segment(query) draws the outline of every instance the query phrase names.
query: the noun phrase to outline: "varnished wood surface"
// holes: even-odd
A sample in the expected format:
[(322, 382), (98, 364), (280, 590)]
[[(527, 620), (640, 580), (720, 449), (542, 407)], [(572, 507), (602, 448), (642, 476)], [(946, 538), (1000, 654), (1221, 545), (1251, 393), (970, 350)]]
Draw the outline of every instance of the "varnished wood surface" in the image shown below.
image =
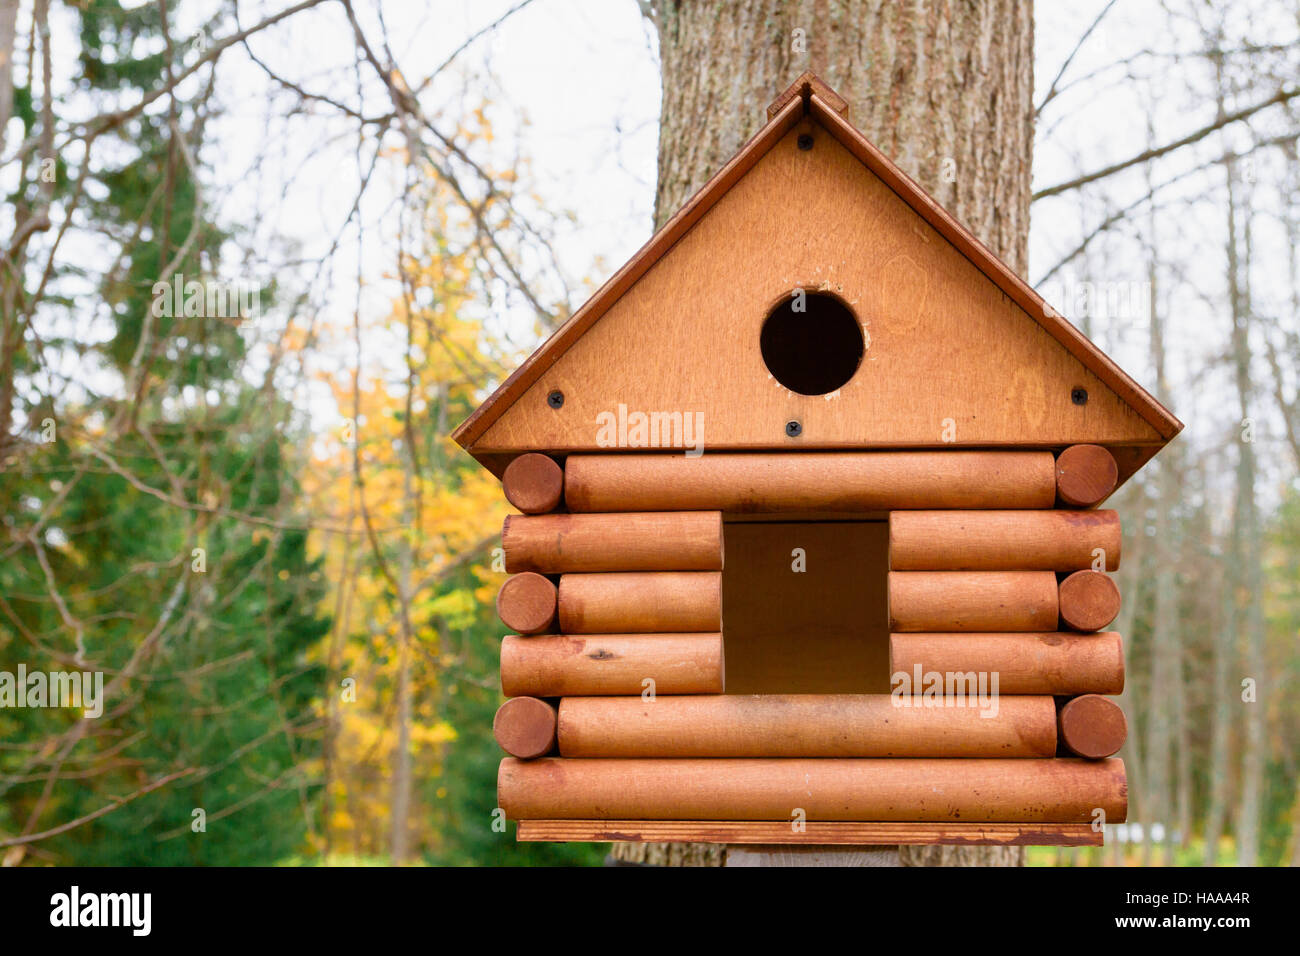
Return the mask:
[(877, 821), (946, 823), (1091, 823), (1099, 809), (1109, 822), (1123, 822), (1127, 813), (1127, 784), (1123, 762), (1115, 758), (1097, 761), (1068, 758), (546, 758), (527, 762), (507, 757), (498, 767), (498, 803), (509, 819), (637, 819), (756, 820)]
[(696, 842), (742, 844), (871, 845), (1013, 845), (1103, 846), (1103, 833), (1086, 824), (1004, 824), (807, 822), (802, 831), (794, 831), (789, 823), (756, 821), (550, 820), (527, 820), (518, 822), (518, 840), (525, 842)]
[[(956, 442), (1061, 448), (1069, 444), (1107, 444), (1116, 455), (1120, 483), (1182, 428), (1181, 424), (848, 123), (835, 96), (812, 82), (779, 99), (778, 114), (456, 432), (456, 440), (497, 473), (514, 453), (541, 448), (558, 452), (593, 447), (595, 409), (611, 412), (631, 395), (660, 400), (640, 412), (711, 410), (707, 442), (715, 448), (936, 446), (943, 418), (957, 425)], [(772, 304), (796, 287), (833, 292), (857, 308), (870, 339), (863, 372), (829, 400), (789, 394), (768, 377), (758, 356), (756, 327)], [(771, 430), (768, 412), (808, 411), (798, 444)], [(583, 351), (596, 359), (599, 381), (558, 366)], [(866, 427), (852, 434), (840, 427), (862, 421), (843, 406), (857, 403), (871, 390)], [(546, 406), (546, 395), (567, 381), (581, 393), (578, 406), (571, 386), (562, 410)], [(554, 426), (530, 436), (519, 428), (496, 428), (517, 410), (523, 424)], [(958, 414), (926, 415), (942, 404), (959, 405)], [(811, 132), (814, 148), (801, 151), (794, 140)], [(1070, 398), (1080, 387), (1089, 394), (1083, 405)], [(714, 380), (712, 385), (692, 374), (699, 368)], [(752, 442), (734, 429), (753, 431)], [(981, 343), (962, 337), (978, 332)], [(758, 385), (756, 394), (735, 394)]]
[[(707, 450), (771, 448), (1060, 443), (1160, 442), (1161, 434), (1072, 353), (834, 138), (819, 130), (812, 151), (797, 148), (798, 129), (792, 129), (723, 198), (555, 361), (473, 445), (475, 453), (527, 449), (600, 451), (601, 416), (635, 412), (698, 415)], [(758, 346), (761, 328), (771, 309), (797, 289), (833, 293), (856, 314), (867, 344), (860, 367), (847, 384), (828, 396), (795, 394), (771, 377)], [(554, 390), (566, 396), (559, 410), (546, 401)], [(1076, 352), (1100, 356), (1081, 336)], [(798, 439), (785, 434), (790, 420), (802, 425)], [(1088, 392), (1086, 405), (1071, 400), (1076, 388)]]

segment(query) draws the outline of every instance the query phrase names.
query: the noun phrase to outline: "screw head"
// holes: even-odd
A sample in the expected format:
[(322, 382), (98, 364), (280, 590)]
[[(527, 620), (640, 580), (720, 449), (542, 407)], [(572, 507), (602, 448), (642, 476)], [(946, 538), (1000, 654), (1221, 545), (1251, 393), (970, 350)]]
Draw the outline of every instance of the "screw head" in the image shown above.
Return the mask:
[(554, 409), (559, 409), (564, 405), (565, 397), (562, 391), (557, 389), (551, 391), (547, 396), (547, 404)]
[(797, 145), (800, 150), (805, 151), (812, 150), (814, 141), (812, 134), (800, 134), (797, 138)]
[(798, 421), (788, 421), (785, 426), (785, 433), (790, 437), (799, 437), (802, 432), (802, 424)]
[(1071, 392), (1071, 401), (1078, 406), (1082, 406), (1086, 404), (1088, 400), (1088, 393), (1086, 389), (1081, 387), (1074, 387)]

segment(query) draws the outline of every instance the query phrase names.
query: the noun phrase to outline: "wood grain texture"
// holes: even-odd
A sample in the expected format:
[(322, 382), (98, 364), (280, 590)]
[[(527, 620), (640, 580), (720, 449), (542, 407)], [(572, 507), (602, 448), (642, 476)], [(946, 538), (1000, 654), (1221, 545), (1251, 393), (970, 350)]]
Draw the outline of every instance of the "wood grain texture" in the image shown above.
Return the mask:
[(1069, 446), (1058, 456), (1056, 469), (1057, 477), (1058, 499), (1067, 506), (1083, 508), (1094, 507), (1110, 495), (1118, 483), (1119, 469), (1114, 457), (1107, 449), (1098, 445), (1085, 444)]
[(563, 501), (563, 469), (555, 460), (546, 455), (531, 452), (515, 457), (506, 468), (502, 476), (503, 491), (508, 501), (523, 514), (544, 514), (555, 510)]
[(526, 572), (509, 577), (503, 584), (496, 599), (497, 614), (506, 626), (522, 634), (537, 634), (548, 630), (556, 618), (558, 595), (556, 586), (548, 579), (540, 574)]
[(724, 557), (722, 515), (716, 512), (670, 512), (507, 516), (501, 536), (507, 572), (532, 571), (548, 573), (628, 571), (721, 571)]
[(1127, 723), (1124, 713), (1117, 703), (1106, 697), (1091, 694), (1074, 698), (1064, 703), (1058, 714), (1059, 742), (1066, 752), (1088, 759), (1103, 759), (1111, 756), (1120, 750), (1127, 737)]
[(722, 628), (722, 574), (715, 572), (650, 572), (566, 574), (560, 578), (558, 601), (560, 631), (565, 634), (689, 632), (716, 632)]
[[(833, 136), (819, 135), (813, 150), (799, 150), (793, 128), (685, 234), (578, 335), (568, 337), (562, 355), (545, 346), (526, 387), (493, 406), (494, 423), (457, 434), (476, 455), (542, 449), (557, 453), (599, 449), (600, 415), (627, 409), (701, 415), (706, 445), (710, 450), (911, 446), (940, 446), (950, 436), (961, 445), (1162, 444), (1174, 425), (1117, 367), (1066, 322), (1040, 312), (1034, 315), (973, 264), (974, 245), (959, 249), (949, 241), (961, 228), (922, 202), (944, 229), (937, 229)], [(798, 396), (772, 379), (757, 347), (760, 328), (772, 306), (798, 288), (834, 292), (855, 311), (869, 343), (855, 377), (830, 396)], [(1007, 284), (1043, 303), (980, 246), (990, 271), (1006, 271)], [(1139, 413), (1094, 372), (1095, 368), (1134, 397)], [(855, 207), (851, 231), (825, 227), (842, 220), (846, 203)], [(567, 396), (562, 409), (549, 408), (545, 396), (557, 388)], [(800, 438), (787, 438), (784, 425), (795, 419), (803, 425)], [(1075, 388), (1087, 389), (1089, 400), (1081, 406), (1070, 399)]]
[(1121, 533), (1119, 517), (1115, 511), (1055, 511), (1001, 510), (997, 511), (895, 511), (890, 514), (890, 559), (892, 570), (960, 570), (983, 571), (1010, 570), (1043, 570), (1063, 572), (1089, 568), (1098, 558), (1093, 551), (1102, 549), (1106, 570), (1116, 570), (1120, 561)]
[(1051, 508), (1055, 497), (1054, 461), (1049, 453), (1030, 451), (901, 451), (785, 454), (741, 454), (707, 453), (697, 458), (666, 454), (574, 455), (566, 461), (566, 502), (574, 512), (717, 510), (737, 514), (821, 511), (854, 513), (931, 508)]
[(657, 694), (721, 694), (724, 689), (724, 663), (722, 634), (592, 635), (551, 635), (526, 638), (507, 636), (501, 646), (501, 685), (506, 697), (524, 696), (547, 697), (577, 696), (640, 695), (650, 688)]
[(801, 810), (808, 820), (992, 823), (1091, 823), (1094, 809), (1103, 809), (1108, 822), (1124, 822), (1127, 808), (1127, 790), (1123, 762), (1115, 758), (1097, 762), (1072, 759), (721, 758), (570, 759), (548, 757), (534, 761), (502, 760), (498, 776), (498, 803), (510, 819), (782, 820), (788, 826)]
[(1116, 631), (1082, 635), (1068, 632), (1036, 633), (897, 633), (890, 635), (891, 673), (913, 675), (919, 666), (922, 673), (998, 673), (998, 692), (1002, 695), (1033, 695), (1120, 694), (1124, 688), (1125, 668), (1122, 639)]
[(499, 746), (509, 755), (522, 759), (531, 759), (549, 754), (556, 747), (557, 709), (552, 703), (533, 697), (514, 697), (504, 702), (498, 710), (493, 720), (493, 734)]
[(837, 845), (847, 846), (910, 845), (1103, 846), (1103, 833), (1086, 824), (1013, 824), (808, 822), (802, 830), (794, 831), (789, 823), (754, 821), (540, 820), (519, 820), (516, 838), (522, 842), (694, 842), (740, 844)]
[(648, 702), (636, 697), (570, 697), (560, 702), (558, 730), (560, 754), (565, 757), (997, 757), (1014, 758), (1051, 757), (1057, 753), (1055, 701), (1050, 697), (1004, 697), (989, 711), (977, 706), (925, 708), (899, 707), (890, 695), (817, 694), (731, 695), (660, 697)]
[(1055, 573), (1042, 571), (890, 571), (889, 576), (889, 610), (891, 630), (906, 632), (973, 632), (1020, 631), (1029, 632), (1055, 630), (1058, 622), (1058, 588)]
[(1121, 597), (1118, 587), (1111, 578), (1099, 571), (1083, 570), (1071, 574), (1059, 584), (1059, 605), (1061, 622), (1068, 627), (1081, 632), (1097, 631), (1111, 623), (1118, 614), (1121, 604)]

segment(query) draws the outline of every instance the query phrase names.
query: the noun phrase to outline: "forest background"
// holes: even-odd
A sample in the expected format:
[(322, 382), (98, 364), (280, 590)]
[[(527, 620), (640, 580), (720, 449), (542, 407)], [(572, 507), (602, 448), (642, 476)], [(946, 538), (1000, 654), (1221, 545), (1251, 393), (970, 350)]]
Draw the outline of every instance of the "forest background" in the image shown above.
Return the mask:
[[(651, 234), (661, 89), (677, 81), (660, 57), (660, 29), (674, 2), (481, 2), (0, 0), (0, 612), (0, 672), (86, 670), (104, 674), (104, 715), (52, 708), (0, 707), (0, 860), (5, 864), (598, 864), (606, 846), (522, 845), (494, 823), (498, 624), (491, 601), (502, 580), (500, 486), (448, 440), (449, 431)], [(1300, 4), (1290, 0), (1040, 3), (1034, 27), (1035, 134), (1028, 281), (1189, 425), (1184, 433), (1111, 502), (1126, 516), (1120, 629), (1128, 646), (1130, 825), (1111, 829), (1106, 850), (1033, 850), (1030, 864), (1300, 863), (1300, 259)], [(780, 33), (754, 39), (757, 55), (792, 39)]]

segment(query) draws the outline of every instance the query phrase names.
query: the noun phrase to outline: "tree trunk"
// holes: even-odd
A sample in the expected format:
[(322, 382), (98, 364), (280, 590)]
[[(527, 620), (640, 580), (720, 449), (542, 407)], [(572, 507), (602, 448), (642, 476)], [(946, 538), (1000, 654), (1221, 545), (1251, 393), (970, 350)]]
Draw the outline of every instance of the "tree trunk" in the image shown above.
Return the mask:
[(18, 0), (0, 0), (0, 153), (4, 153), (5, 143), (5, 133), (12, 114), (14, 86), (13, 81), (13, 62), (17, 28)]
[[(1240, 692), (1232, 676), (1232, 663), (1236, 657), (1239, 618), (1238, 591), (1241, 584), (1243, 522), (1241, 516), (1243, 490), (1240, 486), (1243, 476), (1243, 459), (1239, 456), (1237, 473), (1236, 508), (1231, 528), (1225, 538), (1222, 560), (1225, 566), (1220, 620), (1213, 651), (1213, 680), (1211, 695), (1214, 702), (1210, 762), (1211, 789), (1205, 829), (1205, 865), (1217, 865), (1219, 846), (1227, 816), (1231, 765), (1229, 748), (1234, 706)], [(1234, 316), (1239, 310), (1238, 272), (1236, 246), (1236, 227), (1233, 188), (1235, 165), (1229, 160), (1224, 166), (1228, 190), (1227, 278), (1230, 308)]]
[[(1243, 523), (1240, 519), (1242, 498), (1242, 462), (1239, 455), (1233, 521), (1225, 537), (1222, 558), (1224, 569), (1219, 626), (1216, 631), (1213, 649), (1211, 697), (1213, 701), (1210, 764), (1209, 768), (1211, 780), (1209, 803), (1206, 814), (1204, 863), (1210, 867), (1218, 864), (1219, 844), (1227, 822), (1230, 788), (1230, 748), (1234, 702), (1237, 698), (1236, 682), (1232, 678), (1232, 662), (1236, 659), (1239, 623), (1238, 590), (1241, 585)], [(1228, 203), (1226, 254), (1229, 304), (1235, 326), (1240, 301), (1236, 241), (1236, 222), (1234, 202), (1235, 163), (1228, 159), (1224, 164)], [(1223, 96), (1225, 85), (1223, 58), (1212, 55), (1219, 92), (1218, 113), (1221, 117), (1226, 109)]]
[(1033, 31), (1032, 3), (1025, 0), (989, 0), (976, 4), (915, 0), (906, 4), (885, 0), (665, 0), (653, 3), (659, 38), (663, 90), (655, 221), (659, 227), (765, 122), (764, 108), (804, 70), (811, 69), (848, 101), (850, 121), (1020, 275), (1026, 270), (1033, 132), (1032, 75)]
[[(1229, 233), (1228, 237), (1229, 283), (1232, 317), (1232, 355), (1241, 422), (1238, 444), (1237, 506), (1234, 518), (1240, 528), (1242, 582), (1245, 607), (1241, 614), (1246, 642), (1244, 677), (1255, 682), (1255, 697), (1248, 701), (1242, 696), (1245, 728), (1236, 832), (1239, 866), (1256, 866), (1264, 757), (1263, 668), (1264, 622), (1262, 600), (1263, 585), (1261, 528), (1255, 488), (1257, 467), (1254, 445), (1255, 424), (1251, 411), (1253, 392), (1249, 335), (1251, 312), (1249, 282), (1250, 208), (1244, 210), (1245, 226), (1239, 227), (1234, 164), (1227, 163)], [(1245, 263), (1241, 262), (1237, 250), (1238, 232), (1245, 233)]]
[(391, 827), (392, 863), (397, 866), (407, 861), (410, 851), (410, 812), (413, 790), (413, 759), (411, 739), (413, 716), (412, 683), (412, 654), (415, 637), (412, 619), (412, 601), (415, 569), (420, 563), (416, 550), (421, 529), (417, 451), (413, 426), (413, 400), (418, 381), (415, 369), (414, 320), (409, 304), (406, 308), (406, 355), (407, 372), (402, 449), (402, 521), (404, 532), (399, 538), (398, 579), (395, 583), (400, 611), (397, 682), (395, 707), (398, 730), (393, 761), (393, 789)]
[(1230, 775), (1229, 742), (1232, 719), (1232, 704), (1237, 692), (1230, 675), (1230, 666), (1236, 643), (1237, 615), (1235, 601), (1240, 554), (1238, 530), (1234, 523), (1233, 530), (1226, 535), (1220, 558), (1224, 571), (1221, 587), (1220, 616), (1214, 636), (1210, 698), (1213, 703), (1211, 713), (1210, 790), (1205, 826), (1204, 866), (1216, 866), (1227, 813)]
[[(641, 4), (657, 27), (663, 88), (655, 223), (658, 228), (765, 122), (765, 107), (805, 70), (813, 70), (849, 102), (849, 120), (1019, 274), (1026, 272), (1033, 128), (1032, 80), (1033, 18), (1030, 0), (989, 0), (976, 4), (915, 0), (906, 4), (881, 0), (645, 0)], [(903, 861), (915, 864), (1022, 864), (1023, 848), (905, 848)], [(672, 861), (678, 850), (620, 844), (615, 858)]]
[[(1152, 671), (1148, 708), (1147, 779), (1148, 783), (1143, 858), (1144, 865), (1150, 862), (1154, 824), (1158, 822), (1165, 828), (1162, 859), (1167, 864), (1171, 862), (1175, 816), (1173, 757), (1179, 695), (1183, 693), (1181, 677), (1181, 654), (1177, 640), (1178, 609), (1175, 554), (1171, 544), (1172, 530), (1171, 512), (1180, 490), (1174, 460), (1167, 452), (1156, 465), (1158, 469), (1154, 535), (1154, 604), (1152, 624)], [(1150, 321), (1150, 342), (1157, 397), (1168, 399), (1163, 328), (1157, 291), (1158, 265), (1153, 247), (1148, 269)]]
[[(1127, 639), (1133, 634), (1140, 597), (1140, 583), (1150, 576), (1151, 558), (1147, 550), (1149, 545), (1142, 523), (1130, 525), (1122, 546), (1123, 560), (1118, 574), (1120, 591), (1124, 596), (1119, 615), (1112, 627)], [(1131, 729), (1119, 754), (1125, 763), (1129, 794), (1128, 820), (1145, 819), (1146, 809), (1145, 766), (1141, 735), (1137, 731), (1137, 710), (1134, 702), (1135, 680), (1127, 680), (1117, 702), (1128, 718)], [(1121, 512), (1142, 515), (1148, 514), (1149, 503), (1145, 486), (1133, 481), (1121, 491), (1123, 506), (1117, 501), (1116, 506)], [(1122, 843), (1116, 838), (1110, 844), (1110, 865), (1123, 866), (1127, 864), (1127, 843)], [(1126, 654), (1130, 653), (1131, 643), (1126, 643)]]

